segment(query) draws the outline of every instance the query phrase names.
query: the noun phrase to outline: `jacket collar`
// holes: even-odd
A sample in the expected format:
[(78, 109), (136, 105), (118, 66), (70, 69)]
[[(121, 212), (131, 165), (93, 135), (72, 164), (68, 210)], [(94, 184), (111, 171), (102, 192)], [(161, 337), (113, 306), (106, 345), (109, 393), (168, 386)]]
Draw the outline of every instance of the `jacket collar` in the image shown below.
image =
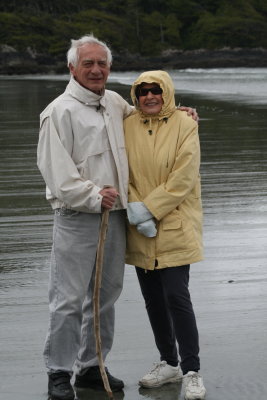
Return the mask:
[(87, 89), (82, 86), (71, 76), (71, 78), (66, 88), (65, 92), (67, 93), (80, 102), (86, 105), (91, 106), (99, 107), (100, 105), (105, 108), (105, 89), (103, 89), (103, 94), (99, 95)]

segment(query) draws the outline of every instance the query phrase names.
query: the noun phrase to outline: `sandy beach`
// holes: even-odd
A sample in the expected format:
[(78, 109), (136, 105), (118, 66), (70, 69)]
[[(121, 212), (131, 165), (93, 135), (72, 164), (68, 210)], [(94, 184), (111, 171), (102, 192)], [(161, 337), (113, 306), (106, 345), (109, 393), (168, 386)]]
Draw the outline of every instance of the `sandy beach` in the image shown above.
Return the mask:
[[(201, 115), (200, 132), (202, 147), (202, 182), (203, 192), (205, 260), (191, 266), (190, 287), (199, 329), (201, 353), (201, 370), (207, 390), (206, 400), (261, 400), (267, 397), (267, 362), (265, 356), (267, 345), (267, 302), (266, 297), (267, 233), (266, 178), (267, 153), (266, 112), (263, 107), (254, 108), (188, 96), (183, 97), (187, 103), (196, 105)], [(0, 375), (0, 400), (47, 400), (47, 378), (42, 355), (48, 320), (47, 288), (49, 275), (49, 259), (52, 231), (52, 214), (44, 198), (44, 185), (36, 166), (36, 144), (38, 133), (38, 114), (45, 104), (65, 87), (64, 82), (54, 83), (49, 82), (13, 83), (2, 82), (1, 90), (5, 89), (6, 97), (1, 104), (3, 112), (0, 141), (2, 152), (0, 167), (0, 237), (1, 243), (0, 266)], [(124, 380), (125, 388), (123, 392), (115, 394), (115, 399), (136, 400), (183, 400), (183, 385), (170, 384), (156, 390), (139, 389), (138, 381), (150, 368), (153, 362), (159, 361), (153, 338), (133, 267), (126, 265), (124, 289), (116, 307), (116, 329), (114, 345), (106, 364), (112, 374)], [(105, 393), (80, 389), (76, 396), (81, 400), (104, 400), (108, 398)], [(24, 96), (27, 88), (29, 96)]]
[[(207, 400), (262, 399), (267, 395), (266, 381), (267, 367), (265, 352), (267, 342), (266, 333), (266, 276), (264, 272), (264, 259), (260, 255), (260, 247), (263, 248), (265, 239), (260, 228), (253, 224), (247, 232), (243, 242), (233, 246), (233, 242), (238, 234), (238, 229), (230, 235), (221, 228), (210, 230), (205, 239), (209, 242), (206, 261), (191, 267), (191, 291), (199, 326), (201, 349), (202, 372), (207, 389)], [(4, 276), (10, 284), (1, 295), (1, 362), (0, 367), (1, 379), (0, 398), (4, 400), (36, 400), (46, 399), (47, 382), (41, 354), (47, 322), (47, 303), (46, 296), (48, 273), (47, 267), (23, 274), (13, 272)], [(124, 393), (115, 394), (115, 399), (136, 400), (136, 399), (173, 400), (183, 399), (183, 390), (181, 385), (170, 384), (156, 390), (139, 389), (137, 381), (158, 358), (157, 354), (133, 268), (126, 265), (124, 291), (117, 305), (117, 320), (115, 340), (112, 352), (108, 358), (107, 364), (112, 373), (125, 381)], [(252, 232), (258, 239), (257, 273), (251, 271), (251, 258), (246, 250), (246, 240)], [(106, 394), (89, 390), (80, 390), (77, 394), (80, 400), (103, 399), (107, 398)], [(244, 273), (240, 278), (237, 266), (241, 263)], [(224, 246), (233, 248), (227, 255)], [(223, 237), (223, 246), (218, 244)], [(240, 257), (246, 253), (246, 259)]]

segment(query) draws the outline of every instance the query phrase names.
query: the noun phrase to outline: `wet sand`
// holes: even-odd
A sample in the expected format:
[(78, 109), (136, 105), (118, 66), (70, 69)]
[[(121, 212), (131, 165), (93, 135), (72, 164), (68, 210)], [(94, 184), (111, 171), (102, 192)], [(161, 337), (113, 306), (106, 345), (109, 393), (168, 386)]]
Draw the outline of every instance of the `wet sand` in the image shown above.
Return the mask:
[[(265, 353), (267, 343), (266, 332), (266, 275), (263, 269), (267, 259), (260, 256), (260, 249), (266, 239), (261, 229), (254, 225), (248, 230), (241, 243), (232, 245), (239, 233), (238, 228), (230, 234), (222, 228), (210, 230), (205, 239), (209, 242), (206, 261), (192, 266), (191, 271), (191, 291), (197, 317), (200, 335), (202, 372), (207, 390), (207, 400), (260, 399), (266, 398), (267, 392), (266, 384), (267, 368)], [(26, 281), (20, 271), (4, 275), (11, 285), (1, 294), (1, 360), (0, 369), (1, 377), (0, 398), (4, 400), (39, 400), (47, 398), (46, 391), (47, 381), (41, 355), (47, 320), (47, 299), (46, 295), (48, 274), (48, 268), (25, 272)], [(138, 380), (158, 358), (140, 294), (133, 268), (126, 265), (124, 291), (117, 305), (116, 333), (113, 349), (106, 363), (112, 373), (125, 381), (125, 393), (115, 394), (115, 399), (137, 400), (135, 399), (174, 400), (183, 399), (183, 390), (181, 385), (170, 384), (156, 390), (138, 389)], [(251, 233), (258, 236), (259, 243), (258, 256), (251, 258), (246, 250), (246, 241)], [(80, 400), (98, 400), (108, 398), (104, 393), (87, 390), (81, 390), (77, 393)], [(239, 263), (244, 272), (241, 277), (236, 268)], [(251, 268), (251, 262), (257, 263), (257, 270)], [(224, 243), (222, 247), (217, 244), (223, 237)], [(230, 252), (225, 251), (227, 247), (233, 247)], [(12, 289), (12, 279), (16, 283)], [(246, 258), (241, 257), (246, 253)]]
[[(184, 104), (196, 105), (201, 115), (202, 166), (205, 260), (191, 266), (191, 276), (190, 287), (199, 329), (201, 350), (201, 370), (207, 390), (206, 400), (261, 400), (267, 397), (267, 363), (265, 354), (267, 346), (267, 302), (266, 298), (267, 234), (266, 177), (267, 154), (266, 113), (260, 109), (250, 110), (217, 102), (198, 100), (184, 97)], [(1, 137), (2, 152), (0, 191), (0, 233), (1, 247), (0, 270), (0, 375), (0, 400), (47, 400), (47, 379), (42, 357), (42, 350), (48, 322), (47, 284), (48, 280), (52, 222), (50, 208), (43, 199), (43, 183), (35, 166), (36, 136), (36, 109), (32, 109), (32, 116), (27, 115), (27, 121), (23, 120), (26, 111), (22, 112), (15, 129), (12, 114), (9, 121), (1, 120), (2, 133), (8, 127), (12, 140), (6, 141)], [(112, 373), (125, 381), (125, 391), (115, 395), (115, 399), (136, 400), (179, 400), (183, 398), (183, 389), (181, 385), (166, 385), (156, 390), (147, 390), (138, 388), (138, 380), (158, 358), (133, 266), (126, 266), (124, 289), (116, 308), (116, 331), (114, 345), (106, 364)], [(80, 390), (77, 394), (80, 400), (103, 400), (108, 398), (106, 394), (89, 390)], [(53, 88), (53, 83), (44, 94), (43, 102), (47, 102)], [(30, 92), (39, 98), (39, 89), (34, 88)], [(11, 159), (12, 169), (8, 163)]]

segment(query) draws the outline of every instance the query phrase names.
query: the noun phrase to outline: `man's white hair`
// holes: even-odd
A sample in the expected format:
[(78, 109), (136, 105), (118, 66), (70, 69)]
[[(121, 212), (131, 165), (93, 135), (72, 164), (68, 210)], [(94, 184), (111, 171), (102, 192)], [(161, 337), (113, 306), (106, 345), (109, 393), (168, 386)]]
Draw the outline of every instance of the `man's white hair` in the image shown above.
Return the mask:
[(82, 37), (77, 40), (72, 39), (71, 42), (71, 46), (68, 51), (67, 54), (67, 58), (68, 68), (71, 63), (74, 67), (77, 67), (78, 61), (78, 52), (79, 48), (83, 46), (85, 44), (96, 44), (103, 47), (105, 50), (107, 54), (107, 62), (110, 66), (112, 62), (112, 55), (111, 51), (107, 45), (103, 42), (99, 40), (92, 34), (88, 35), (86, 35)]

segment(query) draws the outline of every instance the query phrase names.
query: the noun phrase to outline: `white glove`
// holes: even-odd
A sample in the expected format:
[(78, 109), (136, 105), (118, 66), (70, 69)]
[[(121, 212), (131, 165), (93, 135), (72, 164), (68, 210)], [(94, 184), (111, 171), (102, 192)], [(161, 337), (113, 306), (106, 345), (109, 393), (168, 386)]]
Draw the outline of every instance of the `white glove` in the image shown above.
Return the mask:
[(143, 202), (130, 202), (132, 203), (128, 203), (127, 210), (127, 214), (129, 222), (132, 225), (136, 225), (152, 218), (153, 216), (144, 204)]
[(155, 237), (157, 233), (156, 224), (153, 218), (150, 219), (144, 222), (137, 224), (137, 231), (141, 234), (147, 237)]

